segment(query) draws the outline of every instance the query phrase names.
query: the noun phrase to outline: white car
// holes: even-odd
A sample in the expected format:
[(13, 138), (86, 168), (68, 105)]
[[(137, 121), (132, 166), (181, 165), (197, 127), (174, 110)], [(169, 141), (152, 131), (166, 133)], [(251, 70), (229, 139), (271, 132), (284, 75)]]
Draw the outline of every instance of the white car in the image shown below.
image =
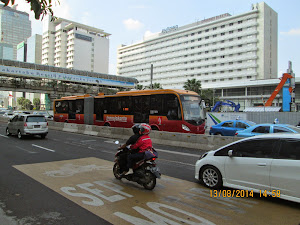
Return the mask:
[(261, 135), (243, 139), (232, 143), (222, 147), (217, 150), (210, 151), (202, 155), (200, 159), (196, 162), (195, 169), (195, 178), (200, 180), (206, 186), (210, 188), (217, 189), (223, 186), (241, 190), (245, 190), (257, 193), (262, 197), (271, 196), (276, 197), (300, 203), (300, 134), (286, 133), (271, 134)]
[(12, 112), (7, 112), (3, 114), (3, 117), (9, 118), (13, 118), (15, 114)]

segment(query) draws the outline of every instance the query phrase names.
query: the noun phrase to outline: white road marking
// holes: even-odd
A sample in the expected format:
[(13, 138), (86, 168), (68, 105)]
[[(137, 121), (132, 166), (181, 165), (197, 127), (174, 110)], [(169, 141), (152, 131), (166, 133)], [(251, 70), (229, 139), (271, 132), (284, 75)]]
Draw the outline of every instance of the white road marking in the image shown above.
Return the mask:
[[(173, 154), (182, 155), (195, 157), (199, 158), (202, 154), (196, 154), (186, 153), (173, 151), (160, 149), (155, 148), (155, 150), (162, 152), (170, 153)], [(103, 141), (107, 143), (115, 144), (113, 140), (109, 140), (107, 141)]]
[(19, 149), (20, 149), (29, 153), (32, 153), (33, 154), (38, 152), (33, 152), (21, 147), (17, 146), (15, 147)]
[(53, 150), (40, 146), (33, 144), (31, 145), (34, 147), (35, 147), (43, 149), (48, 151), (55, 152), (55, 150)]
[(0, 133), (1, 138), (2, 137), (8, 138), (8, 136), (2, 135)]
[(160, 149), (155, 149), (155, 150), (168, 153), (182, 155), (189, 156), (198, 157), (199, 158), (201, 154), (194, 154), (179, 152), (172, 151)]

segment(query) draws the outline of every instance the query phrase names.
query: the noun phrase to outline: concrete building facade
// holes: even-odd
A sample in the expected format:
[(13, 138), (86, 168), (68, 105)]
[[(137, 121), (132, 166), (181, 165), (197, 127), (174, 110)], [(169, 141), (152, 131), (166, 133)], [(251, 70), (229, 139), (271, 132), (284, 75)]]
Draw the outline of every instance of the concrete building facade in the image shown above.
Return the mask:
[(29, 14), (21, 11), (16, 10), (16, 6), (12, 7), (12, 8), (8, 6), (4, 7), (4, 5), (0, 5), (0, 42), (3, 43), (12, 44), (13, 46), (13, 59), (16, 60), (17, 58), (17, 45), (21, 42), (30, 37), (32, 32), (31, 27), (31, 22), (29, 19)]
[(42, 53), (42, 64), (73, 69), (83, 70), (108, 74), (109, 44), (109, 34), (100, 29), (89, 26), (64, 19), (59, 18), (52, 23), (49, 18), (46, 18), (43, 24)]
[(150, 72), (151, 64), (153, 64), (153, 81), (161, 84), (163, 88), (177, 88), (182, 89), (185, 82), (189, 79), (195, 79), (200, 80), (203, 88), (225, 88), (229, 85), (236, 84), (244, 84), (251, 80), (270, 79), (277, 78), (277, 37), (278, 30), (277, 13), (262, 1), (261, 3), (253, 4), (250, 11), (245, 13), (233, 16), (227, 13), (190, 24), (181, 27), (173, 26), (162, 30), (162, 32), (146, 38), (141, 42), (126, 46), (122, 46), (118, 48), (117, 74), (122, 76), (133, 77), (139, 80), (139, 83), (145, 86), (150, 84)]

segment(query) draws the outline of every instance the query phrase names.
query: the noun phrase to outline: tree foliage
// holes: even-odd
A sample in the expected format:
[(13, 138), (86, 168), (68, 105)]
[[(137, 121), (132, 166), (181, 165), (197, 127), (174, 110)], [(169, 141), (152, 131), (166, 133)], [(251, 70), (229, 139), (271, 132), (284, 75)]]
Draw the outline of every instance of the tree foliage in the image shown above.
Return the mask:
[(25, 99), (23, 103), (24, 108), (27, 110), (31, 110), (32, 106), (32, 104), (30, 100), (29, 99)]
[[(53, 20), (55, 19), (54, 14), (52, 8), (52, 0), (24, 0), (31, 5), (31, 11), (33, 11), (35, 15), (35, 19), (39, 21), (41, 14), (42, 16), (41, 20), (43, 20), (44, 16), (48, 15), (47, 14), (51, 15), (51, 20)], [(13, 5), (15, 4), (15, 0), (0, 0), (2, 2), (7, 6), (10, 2), (12, 6)], [(59, 0), (55, 0), (53, 1), (57, 1), (58, 4), (60, 4)]]
[(189, 79), (185, 82), (183, 88), (186, 90), (193, 91), (199, 94), (200, 96), (201, 92), (201, 81), (197, 80), (195, 78), (190, 80)]
[(38, 98), (34, 98), (33, 101), (34, 108), (37, 110), (40, 110), (40, 99)]
[(24, 97), (21, 97), (17, 99), (17, 102), (22, 108), (23, 104), (23, 103), (25, 99)]

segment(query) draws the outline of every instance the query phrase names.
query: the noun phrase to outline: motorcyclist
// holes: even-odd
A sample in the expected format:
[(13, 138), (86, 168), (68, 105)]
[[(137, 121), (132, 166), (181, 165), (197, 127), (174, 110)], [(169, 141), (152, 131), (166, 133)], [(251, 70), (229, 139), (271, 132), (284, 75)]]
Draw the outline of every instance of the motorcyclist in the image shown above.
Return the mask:
[(141, 135), (139, 134), (140, 126), (139, 124), (136, 124), (132, 126), (132, 128), (134, 135), (131, 136), (123, 145), (118, 148), (118, 150), (123, 149), (125, 149), (127, 146), (132, 145), (135, 143), (136, 143), (136, 142)]
[[(140, 136), (141, 136), (139, 132), (140, 130), (140, 125), (138, 124), (136, 124), (132, 126), (132, 128), (134, 135), (133, 135), (121, 146), (117, 149), (119, 150), (128, 148), (129, 145), (132, 145), (136, 143)], [(128, 172), (127, 165), (127, 152), (126, 150), (125, 154), (121, 154), (120, 157), (120, 167), (121, 173), (126, 173)]]
[(151, 132), (151, 128), (148, 124), (142, 123), (144, 124), (140, 124), (139, 129), (140, 129), (139, 132), (140, 136), (135, 144), (131, 145), (130, 148), (132, 152), (132, 153), (127, 156), (127, 169), (132, 168), (134, 162), (138, 161), (144, 158), (145, 151), (153, 149), (152, 148), (152, 142), (149, 135), (147, 135)]

